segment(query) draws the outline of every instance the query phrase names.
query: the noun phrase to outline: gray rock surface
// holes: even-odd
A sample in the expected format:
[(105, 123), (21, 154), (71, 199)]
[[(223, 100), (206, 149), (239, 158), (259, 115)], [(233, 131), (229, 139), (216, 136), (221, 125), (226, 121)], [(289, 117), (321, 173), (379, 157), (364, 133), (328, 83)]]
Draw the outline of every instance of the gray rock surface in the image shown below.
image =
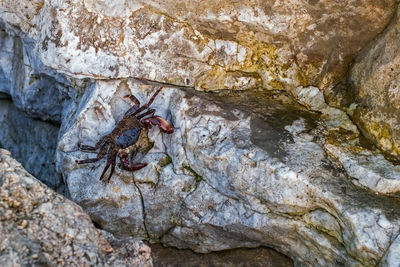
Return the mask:
[(212, 1), (115, 1), (111, 2), (86, 0), (59, 1), (22, 1), (4, 0), (0, 6), (1, 18), (11, 29), (16, 28), (32, 42), (44, 65), (75, 77), (108, 78), (119, 78), (136, 77), (211, 90), (221, 88), (238, 89), (255, 88), (261, 85), (272, 89), (312, 85), (326, 88), (342, 79), (353, 57), (388, 24), (396, 8), (397, 0), (372, 0), (345, 2), (292, 0), (288, 1), (255, 1), (241, 2), (229, 0), (219, 1), (217, 5)]
[[(56, 156), (57, 171), (62, 174), (73, 200), (80, 204), (100, 227), (114, 234), (111, 243), (127, 242), (133, 236), (180, 248), (188, 248), (202, 253), (244, 247), (270, 246), (291, 257), (299, 265), (317, 266), (398, 265), (398, 238), (400, 226), (398, 168), (371, 147), (365, 146), (357, 127), (389, 155), (397, 158), (398, 116), (397, 64), (398, 14), (384, 32), (364, 50), (353, 67), (350, 78), (354, 92), (340, 86), (349, 64), (358, 52), (389, 24), (398, 5), (396, 0), (362, 1), (252, 1), (244, 3), (235, 1), (183, 1), (118, 1), (110, 2), (86, 0), (15, 1), (4, 0), (0, 4), (0, 43), (5, 48), (0, 51), (0, 92), (11, 96), (16, 106), (36, 118), (61, 123)], [(133, 173), (117, 169), (109, 185), (98, 180), (105, 165), (104, 160), (90, 165), (77, 165), (75, 160), (93, 157), (93, 153), (81, 153), (76, 143), (94, 144), (111, 129), (132, 104), (122, 96), (132, 93), (145, 103), (159, 81), (168, 85), (153, 104), (159, 114), (175, 125), (173, 135), (162, 135), (156, 127), (143, 134), (139, 143), (128, 149), (136, 162), (149, 162), (147, 167)], [(273, 92), (227, 93), (201, 94), (188, 87), (205, 90), (222, 89), (278, 89)], [(327, 106), (325, 99), (331, 104), (342, 108), (353, 102), (347, 111), (356, 122), (356, 126), (342, 110)], [(119, 255), (131, 254), (130, 249), (121, 248)], [(124, 259), (113, 258), (115, 264), (124, 264)], [(131, 247), (140, 255), (140, 243)]]
[(178, 267), (182, 266), (189, 267), (207, 267), (214, 266), (235, 267), (240, 266), (247, 267), (292, 267), (293, 263), (286, 257), (269, 248), (257, 248), (251, 249), (243, 248), (226, 251), (215, 252), (207, 254), (201, 254), (188, 250), (181, 250), (168, 247), (163, 247), (159, 245), (150, 245), (152, 250), (152, 254), (154, 266), (159, 267)]
[[(65, 266), (152, 266), (150, 255), (150, 248), (140, 242), (127, 241), (126, 245), (131, 252), (126, 259), (118, 248), (115, 252), (101, 232), (94, 227), (89, 216), (85, 214), (81, 207), (59, 195), (38, 181), (23, 169), (21, 165), (11, 157), (8, 151), (0, 148), (0, 266), (52, 266), (56, 265)], [(124, 261), (128, 259), (132, 261), (129, 263)], [(106, 237), (111, 239), (110, 234)]]
[(352, 105), (352, 117), (365, 135), (375, 142), (377, 146), (400, 162), (400, 71), (399, 67), (400, 61), (400, 49), (398, 45), (400, 41), (400, 10), (398, 10), (396, 15), (390, 25), (378, 40), (366, 48), (359, 56), (350, 73), (350, 80), (352, 84), (355, 96), (355, 100)]
[(0, 21), (0, 43), (2, 44), (0, 66), (0, 92), (10, 94), (15, 105), (29, 114), (33, 117), (55, 122), (61, 123), (61, 116), (64, 102), (76, 95), (75, 90), (72, 90), (70, 83), (64, 76), (49, 68), (43, 65), (37, 53), (35, 52), (34, 41), (29, 38), (20, 35), (13, 29), (7, 28), (5, 24)]
[(111, 233), (102, 230), (102, 233), (107, 239), (110, 244), (114, 249), (113, 253), (109, 254), (107, 260), (107, 265), (114, 267), (128, 267), (132, 266), (136, 267), (152, 267), (152, 252), (151, 248), (142, 241), (136, 238), (131, 237), (119, 239), (114, 237)]
[[(165, 88), (153, 103), (157, 113), (173, 123), (176, 130), (172, 135), (161, 134), (155, 127), (147, 133), (154, 147), (142, 158), (133, 158), (137, 162), (148, 162), (149, 166), (133, 173), (117, 169), (109, 185), (98, 180), (105, 165), (104, 161), (86, 165), (77, 165), (74, 160), (93, 157), (93, 154), (82, 153), (77, 148), (77, 142), (93, 144), (110, 131), (129, 105), (121, 100), (132, 91), (144, 104), (155, 88), (131, 80), (99, 81), (85, 93), (82, 104), (69, 128), (60, 134), (58, 166), (66, 179), (73, 200), (79, 203), (101, 227), (119, 236), (136, 235), (179, 248), (189, 248), (202, 253), (242, 247), (270, 246), (289, 256), (298, 263), (313, 266), (360, 265), (378, 264), (398, 234), (400, 223), (399, 200), (364, 190), (365, 186), (340, 157), (329, 157), (326, 152), (342, 149), (330, 139), (341, 140), (356, 148), (361, 146), (356, 128), (348, 125), (349, 121), (344, 112), (339, 112), (333, 116), (306, 111), (285, 95), (263, 95), (259, 92), (241, 93), (236, 96), (195, 93), (171, 87)], [(399, 171), (387, 162), (381, 165), (382, 174)], [(387, 182), (374, 191), (391, 195), (391, 185)], [(351, 163), (359, 168), (366, 168), (362, 160)], [(373, 161), (374, 157), (372, 152), (363, 156)], [(310, 98), (302, 97), (303, 105)], [(307, 105), (318, 107), (314, 102)]]
[(55, 191), (65, 194), (67, 194), (67, 190), (60, 174), (56, 172), (55, 157), (58, 137), (59, 127), (48, 123), (30, 118), (23, 112), (17, 109), (10, 100), (0, 99), (0, 148), (4, 148), (11, 151), (15, 159), (22, 163), (25, 169)]

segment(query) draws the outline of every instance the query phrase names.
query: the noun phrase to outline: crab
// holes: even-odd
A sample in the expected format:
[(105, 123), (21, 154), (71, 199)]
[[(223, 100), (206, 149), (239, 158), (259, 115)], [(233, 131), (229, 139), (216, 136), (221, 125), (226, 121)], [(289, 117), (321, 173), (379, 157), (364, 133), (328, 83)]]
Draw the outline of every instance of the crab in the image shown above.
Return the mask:
[(99, 150), (96, 157), (82, 160), (76, 160), (76, 163), (83, 164), (96, 162), (107, 156), (107, 163), (100, 177), (100, 180), (104, 180), (105, 175), (109, 167), (111, 166), (111, 171), (106, 181), (109, 182), (114, 172), (116, 163), (116, 156), (120, 158), (121, 165), (124, 170), (131, 171), (137, 171), (147, 166), (147, 163), (134, 163), (130, 160), (129, 155), (124, 149), (136, 143), (142, 130), (157, 125), (162, 133), (171, 134), (174, 132), (174, 127), (162, 117), (155, 115), (155, 109), (149, 109), (150, 106), (163, 87), (162, 85), (153, 95), (145, 105), (141, 106), (139, 100), (133, 95), (125, 95), (124, 98), (129, 98), (135, 105), (128, 109), (121, 120), (116, 125), (110, 133), (102, 137), (94, 146), (84, 145), (79, 142), (77, 144), (78, 148), (83, 151), (94, 151)]

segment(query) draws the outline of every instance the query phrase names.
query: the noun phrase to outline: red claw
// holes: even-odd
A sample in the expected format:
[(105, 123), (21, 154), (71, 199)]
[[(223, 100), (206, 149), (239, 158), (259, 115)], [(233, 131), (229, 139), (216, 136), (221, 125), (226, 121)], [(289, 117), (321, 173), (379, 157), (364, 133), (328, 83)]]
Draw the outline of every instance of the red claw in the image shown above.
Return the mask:
[(143, 120), (144, 123), (149, 127), (156, 125), (158, 125), (160, 129), (163, 133), (171, 134), (174, 132), (174, 128), (171, 124), (161, 117), (157, 116), (155, 116)]
[(159, 127), (163, 133), (172, 134), (174, 131), (174, 127), (168, 122), (164, 119), (158, 116), (153, 117), (159, 122)]

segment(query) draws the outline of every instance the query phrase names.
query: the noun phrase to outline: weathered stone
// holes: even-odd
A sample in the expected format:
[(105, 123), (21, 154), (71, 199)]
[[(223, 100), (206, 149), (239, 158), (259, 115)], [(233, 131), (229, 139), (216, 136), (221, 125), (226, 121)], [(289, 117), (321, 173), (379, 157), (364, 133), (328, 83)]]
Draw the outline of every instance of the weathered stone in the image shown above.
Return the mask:
[[(127, 237), (138, 236), (172, 246), (206, 252), (243, 247), (270, 246), (293, 258), (296, 263), (314, 266), (396, 264), (400, 219), (397, 176), (398, 168), (384, 159), (379, 153), (362, 146), (357, 129), (344, 112), (326, 105), (325, 96), (338, 107), (347, 106), (358, 95), (349, 112), (363, 130), (388, 153), (396, 156), (396, 113), (391, 110), (377, 115), (369, 107), (377, 106), (376, 99), (382, 100), (386, 108), (396, 107), (397, 73), (390, 77), (389, 89), (374, 100), (372, 91), (364, 92), (363, 84), (374, 83), (382, 90), (381, 74), (389, 71), (386, 66), (397, 65), (396, 44), (398, 18), (365, 53), (365, 60), (360, 58), (351, 72), (355, 90), (342, 92), (340, 81), (353, 57), (388, 24), (399, 2), (392, 0), (340, 2), (336, 1), (252, 1), (244, 3), (229, 0), (221, 2), (125, 1), (108, 2), (87, 0), (13, 1), (7, 0), (0, 3), (0, 42), (4, 48), (0, 53), (0, 92), (11, 95), (16, 105), (36, 118), (62, 123), (58, 142), (57, 169), (64, 177), (73, 199), (83, 206), (97, 224), (120, 239), (109, 237), (112, 243), (131, 242)], [(147, 79), (206, 90), (263, 88), (288, 90), (284, 95), (278, 92), (212, 95), (186, 91), (173, 86), (165, 88), (153, 104), (158, 114), (175, 124), (174, 135), (163, 135), (155, 128), (143, 133), (136, 161), (150, 164), (134, 174), (117, 168), (109, 184), (98, 181), (105, 161), (89, 165), (77, 165), (75, 160), (94, 156), (78, 151), (77, 143), (93, 144), (110, 131), (132, 103), (122, 97), (132, 92), (144, 103), (155, 89), (136, 83)], [(141, 244), (136, 243), (116, 253), (139, 255)], [(10, 252), (1, 259), (0, 263), (16, 261), (16, 253)], [(123, 265), (127, 261), (116, 257), (105, 261)], [(365, 126), (366, 121), (378, 121), (380, 125)], [(26, 219), (18, 225), (24, 229), (30, 225)], [(384, 133), (367, 132), (377, 128)], [(379, 166), (367, 163), (378, 160)]]
[(60, 174), (56, 172), (55, 159), (55, 155), (57, 144), (59, 127), (42, 121), (32, 119), (22, 112), (17, 109), (10, 100), (0, 100), (0, 147), (10, 150), (14, 158), (21, 162), (26, 170), (36, 177), (52, 189), (61, 193), (67, 194), (64, 182)]
[(387, 252), (384, 256), (381, 261), (380, 266), (388, 267), (393, 266), (398, 266), (400, 262), (400, 253), (399, 255), (400, 247), (400, 239), (398, 235), (390, 247)]
[(0, 48), (1, 46), (0, 55), (0, 92), (10, 94), (10, 89), (12, 86), (13, 69), (12, 68), (12, 60), (14, 56), (14, 42), (13, 38), (6, 33), (4, 29), (0, 29)]
[(160, 245), (150, 245), (152, 249), (153, 262), (155, 266), (164, 267), (177, 267), (181, 266), (194, 267), (223, 266), (229, 267), (232, 266), (243, 266), (264, 267), (268, 266), (281, 267), (290, 267), (294, 265), (288, 258), (273, 250), (268, 248), (261, 248), (247, 249), (245, 248), (226, 251), (215, 252), (207, 254), (201, 254), (195, 253), (189, 250), (180, 250), (172, 248), (167, 248)]
[(23, 169), (21, 165), (10, 156), (10, 152), (0, 148), (0, 266), (52, 266), (56, 265), (69, 266), (152, 266), (150, 255), (150, 248), (138, 241), (126, 240), (124, 249), (120, 248), (118, 241), (111, 234), (103, 233), (117, 246), (115, 251), (100, 232), (93, 225), (88, 215), (84, 213), (81, 207), (59, 195), (38, 181)]
[(133, 238), (126, 238), (118, 239), (114, 237), (110, 232), (102, 231), (103, 234), (114, 249), (114, 252), (107, 258), (107, 262), (110, 266), (115, 267), (126, 266), (149, 267), (153, 266), (152, 262), (152, 258), (151, 251), (150, 247), (143, 243), (143, 241)]
[(388, 24), (395, 10), (397, 0), (373, 0), (346, 2), (291, 0), (287, 1), (252, 1), (244, 3), (228, 0), (216, 4), (212, 1), (144, 1), (115, 1), (111, 3), (88, 0), (82, 1), (28, 1), (18, 2), (5, 0), (0, 7), (2, 20), (13, 30), (21, 30), (33, 44), (44, 65), (75, 77), (108, 78), (136, 77), (206, 89), (232, 88), (237, 89), (255, 88), (260, 86), (277, 89), (312, 85), (325, 88), (339, 81), (345, 74), (349, 63), (360, 50)]
[[(200, 94), (170, 87), (164, 89), (152, 105), (159, 115), (174, 123), (175, 131), (172, 135), (161, 134), (157, 128), (151, 129), (148, 134), (153, 147), (146, 155), (134, 158), (134, 162), (149, 162), (147, 167), (133, 173), (117, 169), (109, 184), (98, 181), (105, 164), (103, 160), (86, 166), (76, 164), (74, 160), (93, 157), (78, 151), (77, 142), (93, 144), (112, 129), (116, 122), (129, 107), (129, 102), (124, 103), (122, 96), (132, 93), (144, 103), (155, 89), (130, 80), (99, 81), (86, 92), (70, 128), (62, 132), (59, 144), (58, 165), (67, 181), (73, 199), (83, 206), (101, 227), (120, 236), (137, 235), (180, 248), (189, 248), (202, 253), (242, 247), (270, 246), (289, 256), (299, 263), (314, 266), (377, 264), (399, 232), (400, 214), (395, 207), (399, 204), (399, 200), (366, 191), (340, 157), (330, 158), (325, 152), (328, 148), (332, 151), (334, 144), (328, 140), (334, 138), (350, 145), (358, 145), (358, 130), (350, 126), (345, 112), (339, 112), (332, 117), (306, 111), (285, 95), (269, 95), (283, 103), (265, 99), (259, 101), (260, 93), (242, 93), (237, 96)], [(308, 101), (314, 99), (302, 94), (302, 104), (324, 111), (323, 96), (319, 103)], [(389, 193), (390, 188), (382, 186), (377, 192)], [(311, 88), (308, 95), (321, 94)], [(385, 167), (389, 171), (397, 171), (389, 164)], [(291, 101), (292, 107), (284, 104)]]
[(385, 194), (394, 194), (400, 198), (400, 166), (395, 166), (383, 157), (381, 153), (371, 151), (362, 147), (347, 146), (338, 144), (334, 145), (328, 143), (325, 147), (326, 151), (332, 156), (338, 159), (341, 163), (350, 177), (352, 177), (354, 182), (366, 187), (378, 193)]
[[(3, 82), (0, 86), (0, 92), (6, 93), (11, 95), (15, 105), (29, 114), (34, 117), (60, 123), (64, 100), (76, 94), (75, 90), (71, 91), (71, 87), (68, 80), (62, 75), (58, 74), (53, 70), (48, 68), (42, 64), (38, 54), (35, 51), (34, 42), (28, 38), (14, 36), (15, 33), (7, 34), (3, 28), (0, 35), (0, 42), (4, 44), (4, 50), (0, 51), (2, 58), (0, 61), (0, 80)], [(6, 27), (0, 22), (0, 29), (2, 25)]]
[(400, 62), (400, 50), (399, 46), (400, 38), (400, 9), (391, 24), (377, 41), (370, 45), (358, 58), (351, 71), (350, 78), (356, 95), (356, 99), (353, 105), (353, 118), (366, 136), (372, 140), (384, 151), (398, 160), (400, 160)]

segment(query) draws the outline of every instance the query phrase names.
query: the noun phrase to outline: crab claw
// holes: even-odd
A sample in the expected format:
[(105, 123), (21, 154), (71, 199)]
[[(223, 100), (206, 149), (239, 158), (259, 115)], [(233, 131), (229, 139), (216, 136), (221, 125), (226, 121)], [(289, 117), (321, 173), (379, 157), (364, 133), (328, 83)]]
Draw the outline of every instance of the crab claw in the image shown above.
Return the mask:
[(161, 131), (168, 134), (172, 134), (174, 132), (174, 128), (171, 124), (161, 117), (157, 116), (155, 116), (145, 120), (146, 124), (150, 125), (151, 126), (158, 125)]
[(159, 128), (160, 128), (162, 132), (169, 134), (172, 134), (174, 131), (174, 127), (168, 122), (164, 119), (160, 117), (156, 116), (154, 117), (158, 120), (159, 124)]

